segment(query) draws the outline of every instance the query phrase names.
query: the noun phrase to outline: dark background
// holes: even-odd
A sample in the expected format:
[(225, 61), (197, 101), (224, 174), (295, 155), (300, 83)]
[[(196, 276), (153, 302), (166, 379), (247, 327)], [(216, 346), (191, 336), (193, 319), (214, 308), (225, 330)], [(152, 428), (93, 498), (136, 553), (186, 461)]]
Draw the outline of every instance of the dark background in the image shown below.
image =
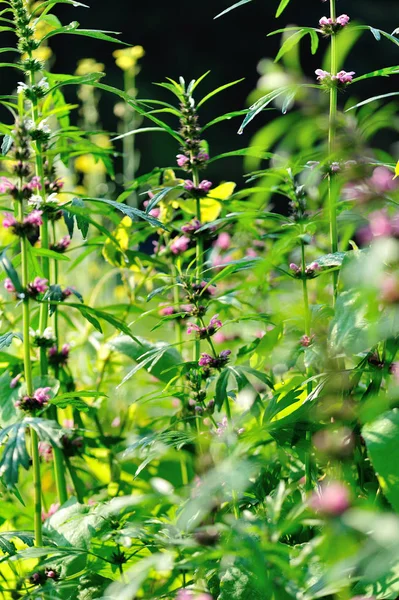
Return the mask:
[[(163, 81), (167, 75), (175, 79), (181, 75), (188, 80), (196, 78), (210, 68), (211, 73), (201, 86), (201, 92), (205, 93), (229, 81), (244, 77), (245, 81), (217, 96), (207, 103), (201, 113), (202, 123), (228, 111), (241, 109), (248, 105), (247, 96), (255, 87), (258, 79), (257, 64), (261, 58), (276, 56), (281, 36), (265, 37), (269, 31), (289, 25), (317, 25), (319, 18), (329, 12), (328, 3), (317, 0), (293, 0), (278, 20), (274, 16), (279, 0), (255, 0), (216, 20), (214, 16), (232, 4), (235, 0), (204, 0), (197, 2), (190, 0), (85, 0), (92, 7), (88, 10), (60, 4), (53, 10), (64, 24), (77, 19), (83, 28), (103, 29), (119, 31), (123, 40), (133, 45), (140, 44), (145, 48), (146, 56), (141, 61), (142, 69), (137, 81), (140, 97), (173, 100), (166, 92), (151, 83)], [(116, 67), (111, 53), (117, 46), (101, 41), (68, 35), (61, 35), (50, 39), (56, 57), (53, 72), (72, 73), (79, 58), (92, 57), (106, 64), (107, 75), (104, 82), (122, 88), (122, 72)], [(399, 13), (398, 0), (337, 0), (337, 14), (346, 13), (354, 20), (380, 28), (390, 33), (399, 25)], [(361, 74), (385, 66), (398, 64), (399, 48), (387, 40), (377, 43), (369, 32), (364, 32), (344, 69)], [(137, 137), (137, 143), (142, 152), (141, 172), (172, 163), (177, 150), (175, 143), (163, 134), (145, 134)], [(250, 126), (244, 136), (238, 137), (236, 133), (239, 121), (230, 121), (209, 130), (209, 140), (212, 154), (245, 146), (251, 136), (274, 113), (266, 113)], [(399, 77), (374, 79), (357, 87), (356, 94), (359, 100), (378, 94), (397, 90)], [(321, 63), (323, 50), (328, 42), (323, 40), (317, 56), (311, 56), (308, 41), (302, 44), (301, 54), (304, 71), (310, 76)], [(101, 100), (102, 125), (108, 129), (115, 130), (113, 110), (114, 98), (106, 93)], [(3, 68), (1, 72), (2, 94), (10, 93), (18, 77)], [(241, 159), (222, 162), (226, 173), (220, 179), (241, 174)], [(3, 45), (8, 45), (11, 40), (3, 34)], [(387, 138), (382, 144), (389, 145), (391, 140)]]

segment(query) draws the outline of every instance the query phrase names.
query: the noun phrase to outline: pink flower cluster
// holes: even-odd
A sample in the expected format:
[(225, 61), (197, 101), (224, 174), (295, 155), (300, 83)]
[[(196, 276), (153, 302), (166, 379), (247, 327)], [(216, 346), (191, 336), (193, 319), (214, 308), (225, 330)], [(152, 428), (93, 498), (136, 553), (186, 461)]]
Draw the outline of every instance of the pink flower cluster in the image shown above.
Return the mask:
[[(159, 218), (159, 217), (161, 213), (161, 209), (157, 207), (154, 207), (153, 209), (149, 211), (149, 214), (155, 218)], [(149, 204), (150, 202), (150, 200), (145, 200), (143, 204), (146, 209)], [(154, 197), (154, 193), (152, 192), (148, 192), (150, 199)]]
[[(310, 278), (314, 277), (319, 270), (320, 272), (320, 266), (317, 262), (313, 262), (305, 268), (305, 277)], [(295, 274), (295, 276), (299, 278), (302, 277), (302, 268), (296, 264), (294, 263), (290, 263), (289, 267), (291, 271)]]
[(22, 223), (17, 220), (11, 213), (5, 213), (3, 221), (3, 227), (11, 229), (15, 235), (25, 235), (33, 227), (40, 227), (43, 223), (42, 215), (42, 211), (38, 210), (33, 210), (24, 218)]
[(374, 238), (389, 237), (399, 238), (399, 213), (395, 214), (392, 218), (389, 217), (387, 211), (384, 209), (370, 213), (369, 218), (369, 225), (366, 227), (361, 229), (358, 233), (360, 239), (363, 244), (369, 244)]
[(343, 195), (346, 200), (351, 200), (363, 203), (367, 202), (377, 197), (379, 197), (398, 189), (399, 183), (394, 177), (392, 171), (384, 166), (378, 166), (373, 171), (371, 177), (367, 178), (362, 181), (346, 184), (343, 190)]
[(48, 280), (44, 278), (37, 276), (35, 278), (33, 282), (28, 284), (27, 289), (29, 295), (35, 297), (39, 294), (44, 293), (47, 291), (48, 287)]
[(6, 193), (13, 193), (16, 188), (15, 184), (5, 177), (1, 177), (0, 180), (0, 192), (1, 194)]
[(49, 393), (52, 389), (49, 387), (45, 387), (43, 388), (39, 388), (34, 392), (33, 396), (24, 396), (15, 402), (15, 406), (20, 409), (29, 412), (33, 412), (37, 410), (42, 409), (47, 404), (50, 399)]
[(187, 251), (190, 245), (191, 241), (189, 237), (185, 236), (180, 236), (173, 239), (170, 246), (170, 249), (173, 254), (178, 255), (183, 253)]
[(50, 364), (61, 366), (66, 365), (68, 361), (70, 352), (70, 345), (65, 343), (59, 351), (56, 345), (49, 348), (48, 355)]
[(334, 20), (333, 18), (324, 16), (319, 20), (319, 24), (325, 34), (330, 34), (339, 30), (347, 25), (350, 20), (350, 16), (343, 14), (339, 16)]
[(190, 157), (184, 154), (178, 154), (176, 157), (177, 165), (181, 168), (188, 170), (193, 166), (203, 166), (209, 159), (209, 154), (201, 150), (196, 156)]
[(333, 75), (327, 71), (318, 68), (315, 72), (317, 76), (317, 80), (321, 83), (328, 85), (334, 84), (339, 84), (346, 85), (352, 82), (355, 71), (348, 72), (341, 70), (337, 75)]
[(231, 350), (223, 350), (217, 357), (213, 357), (206, 353), (202, 353), (199, 362), (198, 361), (199, 366), (207, 368), (213, 368), (217, 369), (221, 368), (226, 365), (229, 359), (230, 353), (231, 355)]
[(67, 250), (70, 245), (71, 241), (71, 239), (69, 235), (67, 235), (60, 239), (57, 243), (53, 244), (52, 244), (50, 249), (54, 251), (59, 253), (63, 253)]
[(213, 184), (210, 181), (206, 180), (202, 180), (199, 184), (197, 188), (192, 180), (185, 180), (184, 183), (184, 187), (186, 190), (195, 194), (196, 193), (200, 195), (208, 193), (211, 188)]
[(200, 327), (199, 325), (189, 322), (187, 325), (187, 334), (190, 334), (194, 332), (199, 339), (204, 339), (213, 335), (216, 331), (222, 327), (222, 323), (217, 314), (211, 318), (208, 326)]

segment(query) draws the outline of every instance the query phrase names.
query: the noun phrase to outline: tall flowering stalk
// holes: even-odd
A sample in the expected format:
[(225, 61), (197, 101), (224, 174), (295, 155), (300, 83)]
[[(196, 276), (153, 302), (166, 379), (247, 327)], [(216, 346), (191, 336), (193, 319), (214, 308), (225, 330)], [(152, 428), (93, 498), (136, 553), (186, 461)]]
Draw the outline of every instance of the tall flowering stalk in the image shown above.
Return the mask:
[[(34, 37), (33, 19), (22, 0), (13, 0), (12, 6), (18, 40), (18, 47), (21, 53), (25, 53), (27, 57), (22, 63), (28, 82), (19, 84), (20, 108), (21, 118), (24, 111), (24, 100), (30, 105), (31, 119), (28, 124), (33, 147), (37, 187), (36, 204), (41, 213), (40, 236), (41, 248), (46, 252), (50, 249), (49, 228), (49, 217), (54, 216), (54, 206), (52, 202), (48, 203), (48, 189), (51, 184), (45, 173), (44, 152), (50, 138), (50, 131), (40, 112), (40, 101), (47, 93), (49, 86), (45, 78), (40, 78), (44, 65), (41, 61), (33, 57), (33, 53), (41, 44)], [(61, 451), (57, 446), (54, 450), (54, 465), (57, 494), (61, 505), (67, 500), (67, 493), (65, 473)], [(39, 336), (44, 337), (49, 321), (49, 305), (45, 300), (40, 303)], [(39, 348), (40, 358), (40, 373), (43, 379), (48, 377), (48, 369), (47, 348), (45, 344), (40, 344)], [(45, 254), (42, 258), (42, 269), (44, 278), (48, 285), (50, 282), (50, 260)], [(39, 513), (40, 503), (40, 496), (37, 491), (36, 508), (35, 514)], [(38, 465), (34, 470), (36, 479), (40, 481), (40, 468)], [(37, 446), (36, 433), (32, 438), (32, 445)], [(52, 416), (56, 419), (56, 409), (52, 410)], [(57, 184), (53, 188), (53, 192), (58, 190)], [(23, 327), (28, 327), (25, 322)]]

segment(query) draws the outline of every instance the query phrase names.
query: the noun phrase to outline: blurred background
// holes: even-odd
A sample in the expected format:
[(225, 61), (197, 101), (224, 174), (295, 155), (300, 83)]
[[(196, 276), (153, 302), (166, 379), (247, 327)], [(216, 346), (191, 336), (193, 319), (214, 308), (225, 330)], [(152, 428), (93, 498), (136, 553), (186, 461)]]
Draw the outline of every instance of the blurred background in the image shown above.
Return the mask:
[[(268, 32), (290, 25), (317, 26), (319, 18), (329, 11), (328, 3), (317, 0), (293, 0), (279, 19), (274, 18), (278, 0), (256, 0), (233, 11), (220, 19), (214, 20), (214, 16), (232, 4), (234, 0), (203, 0), (197, 3), (184, 0), (154, 0), (147, 2), (128, 0), (87, 0), (90, 10), (60, 4), (54, 11), (64, 25), (76, 19), (83, 28), (103, 29), (121, 32), (121, 39), (132, 45), (142, 45), (146, 54), (140, 61), (140, 71), (136, 81), (139, 97), (173, 100), (167, 92), (152, 83), (163, 81), (167, 76), (177, 79), (181, 74), (186, 80), (197, 78), (208, 70), (212, 71), (200, 88), (201, 95), (229, 81), (245, 78), (243, 82), (214, 97), (201, 111), (202, 124), (223, 113), (244, 108), (257, 97), (253, 93), (259, 82), (261, 68), (271, 68), (263, 59), (272, 59), (277, 54), (281, 41), (281, 35), (267, 37)], [(104, 64), (107, 75), (104, 82), (123, 89), (123, 72), (116, 67), (112, 52), (117, 48), (112, 44), (82, 37), (60, 35), (49, 40), (53, 55), (52, 71), (59, 73), (74, 73), (79, 59), (87, 57)], [(357, 22), (371, 25), (391, 33), (399, 24), (398, 0), (338, 0), (338, 14), (346, 13)], [(344, 66), (346, 70), (360, 74), (398, 63), (398, 47), (384, 39), (379, 44), (369, 32), (364, 32)], [(208, 138), (211, 154), (245, 147), (258, 128), (280, 113), (276, 110), (262, 114), (239, 138), (237, 131), (240, 119), (225, 122), (209, 130)], [(150, 171), (154, 166), (173, 165), (177, 149), (172, 139), (163, 134), (144, 134), (137, 137), (136, 143), (141, 155), (139, 173)], [(373, 79), (357, 86), (355, 92), (357, 100), (397, 90), (399, 77)], [(301, 65), (304, 73), (314, 80), (314, 71), (321, 66), (322, 56), (329, 42), (322, 40), (318, 53), (312, 57), (310, 53), (309, 42), (306, 38), (301, 44)], [(117, 122), (114, 113), (115, 98), (104, 93), (100, 99), (101, 124), (106, 130), (115, 131)], [(220, 179), (239, 178), (243, 171), (242, 159), (236, 158), (223, 161), (223, 175), (218, 173)], [(5, 68), (1, 77), (3, 95), (14, 89), (19, 76)], [(379, 146), (389, 150), (395, 139), (394, 133), (385, 130), (380, 133)], [(2, 33), (3, 47), (12, 43), (12, 37)], [(72, 87), (65, 89), (67, 99), (74, 101)]]

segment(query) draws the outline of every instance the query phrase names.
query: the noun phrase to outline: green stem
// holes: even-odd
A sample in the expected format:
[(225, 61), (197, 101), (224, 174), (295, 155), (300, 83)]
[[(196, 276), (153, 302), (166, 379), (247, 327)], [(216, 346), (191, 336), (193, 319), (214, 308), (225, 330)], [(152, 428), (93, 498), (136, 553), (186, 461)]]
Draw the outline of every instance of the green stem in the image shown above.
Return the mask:
[[(128, 135), (123, 138), (123, 167), (124, 181), (127, 182), (134, 180), (136, 172), (135, 149), (135, 135)], [(123, 124), (124, 133), (127, 133), (135, 128), (135, 114), (134, 109), (127, 104), (125, 104), (125, 110)], [(129, 94), (132, 98), (135, 98), (135, 73), (127, 69), (124, 74), (124, 83), (125, 93)], [(129, 199), (129, 204), (132, 206), (137, 206), (137, 194), (133, 191)]]
[[(302, 265), (302, 282), (303, 298), (305, 317), (304, 321), (305, 329), (305, 335), (311, 338), (311, 315), (309, 302), (307, 282), (305, 270), (306, 266), (305, 245), (302, 239), (301, 243)], [(311, 432), (307, 430), (306, 437), (307, 447), (305, 453), (305, 487), (307, 491), (311, 491), (313, 489), (312, 480), (312, 455), (311, 457), (312, 447)], [(312, 383), (308, 381), (307, 386), (307, 391), (308, 397), (312, 390)], [(306, 376), (308, 380), (310, 376), (310, 371), (308, 367), (306, 369)]]
[[(330, 238), (331, 252), (334, 253), (338, 251), (337, 211), (336, 199), (336, 195), (334, 187), (334, 174), (330, 171), (328, 182), (328, 199), (330, 227)], [(330, 89), (329, 129), (328, 136), (328, 151), (329, 161), (332, 158), (335, 147), (336, 132), (337, 112), (337, 95), (338, 91), (336, 86), (332, 85)], [(337, 75), (337, 44), (336, 33), (331, 34), (331, 65), (330, 69), (331, 75)], [(333, 271), (333, 298), (334, 306), (337, 298), (338, 278), (338, 271)], [(335, 22), (336, 16), (336, 0), (330, 0), (330, 16)]]
[[(30, 429), (31, 439), (31, 451), (33, 471), (34, 489), (34, 534), (36, 546), (42, 546), (42, 521), (41, 514), (42, 510), (41, 491), (40, 457), (39, 458), (38, 437), (36, 431), (32, 428)], [(27, 395), (32, 396), (34, 392), (33, 385), (32, 368), (30, 354), (30, 316), (29, 297), (24, 297), (22, 312), (23, 314), (23, 340), (24, 372)], [(28, 242), (26, 238), (22, 236), (21, 241), (21, 275), (23, 288), (26, 289), (28, 284)], [(23, 205), (21, 201), (18, 208), (20, 221), (23, 221)]]

